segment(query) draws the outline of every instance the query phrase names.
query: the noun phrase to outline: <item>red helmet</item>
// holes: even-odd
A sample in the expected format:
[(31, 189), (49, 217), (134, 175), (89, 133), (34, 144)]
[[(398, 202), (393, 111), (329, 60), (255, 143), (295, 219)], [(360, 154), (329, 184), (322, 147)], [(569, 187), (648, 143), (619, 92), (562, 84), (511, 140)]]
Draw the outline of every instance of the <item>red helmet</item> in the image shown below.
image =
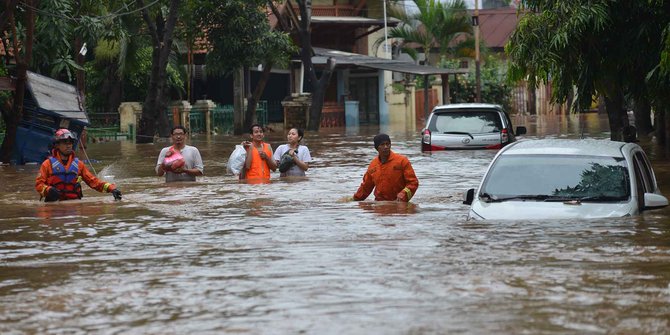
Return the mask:
[(69, 130), (64, 128), (60, 128), (62, 129), (59, 129), (55, 132), (54, 141), (58, 142), (58, 141), (70, 139), (74, 141), (75, 140), (77, 139), (76, 135)]

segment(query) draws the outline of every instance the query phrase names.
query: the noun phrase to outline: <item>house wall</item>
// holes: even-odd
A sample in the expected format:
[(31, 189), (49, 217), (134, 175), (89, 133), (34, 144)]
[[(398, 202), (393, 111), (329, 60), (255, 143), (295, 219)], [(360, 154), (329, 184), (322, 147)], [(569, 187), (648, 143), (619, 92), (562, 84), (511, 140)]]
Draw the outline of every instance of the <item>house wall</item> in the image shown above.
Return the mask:
[(383, 18), (384, 14), (383, 2), (381, 1), (367, 1), (366, 5), (367, 7), (367, 17), (372, 18)]
[(387, 97), (389, 108), (389, 128), (397, 130), (408, 131), (416, 131), (415, 102), (415, 89), (416, 87), (414, 83), (408, 83), (402, 92), (393, 92), (393, 90), (387, 93)]

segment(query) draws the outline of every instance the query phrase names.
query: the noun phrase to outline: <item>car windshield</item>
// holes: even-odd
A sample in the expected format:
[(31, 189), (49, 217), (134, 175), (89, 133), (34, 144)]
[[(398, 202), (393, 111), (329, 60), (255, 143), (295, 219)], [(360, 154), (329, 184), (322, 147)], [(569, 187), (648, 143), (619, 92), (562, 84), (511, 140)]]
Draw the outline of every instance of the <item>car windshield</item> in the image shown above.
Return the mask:
[(481, 188), (480, 195), (485, 201), (503, 201), (509, 199), (526, 199), (542, 201), (564, 201), (573, 200), (601, 202), (626, 200), (630, 197), (629, 176), (626, 161), (622, 158), (594, 156), (562, 155), (504, 155), (499, 157), (491, 168)]
[(428, 128), (431, 132), (444, 133), (454, 132), (459, 133), (491, 133), (499, 132), (502, 128), (502, 121), (497, 111), (451, 111), (449, 112), (436, 112), (432, 118)]

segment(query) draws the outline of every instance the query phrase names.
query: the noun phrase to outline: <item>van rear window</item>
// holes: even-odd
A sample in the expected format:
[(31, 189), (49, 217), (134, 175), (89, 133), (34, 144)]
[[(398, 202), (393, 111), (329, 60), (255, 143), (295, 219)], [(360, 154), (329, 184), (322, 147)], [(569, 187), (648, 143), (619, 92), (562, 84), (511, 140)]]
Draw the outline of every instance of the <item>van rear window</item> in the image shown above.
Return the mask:
[(428, 127), (431, 132), (436, 132), (440, 133), (451, 132), (482, 133), (500, 132), (502, 128), (502, 122), (498, 112), (482, 111), (472, 111), (464, 112), (455, 111), (453, 112), (439, 112), (434, 114)]

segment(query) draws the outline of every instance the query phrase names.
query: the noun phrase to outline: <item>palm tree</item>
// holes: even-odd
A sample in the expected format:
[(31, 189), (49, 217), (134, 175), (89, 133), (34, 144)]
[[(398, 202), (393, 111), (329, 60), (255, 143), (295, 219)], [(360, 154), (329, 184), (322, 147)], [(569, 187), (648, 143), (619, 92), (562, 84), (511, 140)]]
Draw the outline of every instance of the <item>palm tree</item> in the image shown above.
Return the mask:
[[(426, 55), (426, 64), (430, 64), (428, 54), (434, 49), (439, 48), (441, 57), (456, 53), (458, 48), (450, 46), (453, 40), (459, 36), (472, 34), (472, 28), (466, 6), (462, 0), (457, 0), (446, 2), (442, 2), (438, 0), (412, 0), (417, 10), (408, 10), (407, 6), (402, 4), (397, 0), (390, 0), (394, 3), (389, 8), (389, 16), (402, 21), (399, 25), (389, 30), (388, 37), (400, 40), (400, 49), (416, 61), (418, 57), (416, 46)], [(384, 37), (375, 41), (375, 48), (384, 42)]]

